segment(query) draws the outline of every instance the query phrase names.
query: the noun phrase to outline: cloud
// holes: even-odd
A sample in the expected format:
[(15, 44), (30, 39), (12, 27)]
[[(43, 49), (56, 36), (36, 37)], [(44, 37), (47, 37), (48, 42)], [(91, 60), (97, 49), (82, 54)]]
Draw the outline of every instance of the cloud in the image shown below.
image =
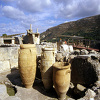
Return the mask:
[(47, 7), (51, 5), (51, 1), (49, 0), (42, 0), (44, 1), (40, 0), (18, 0), (18, 4), (17, 4), (19, 8), (24, 10), (24, 11), (33, 13), (36, 12), (40, 12), (44, 10), (45, 8), (49, 8)]
[(1, 23), (0, 26), (1, 26), (0, 29), (0, 36), (2, 36), (2, 34), (9, 34), (7, 35), (15, 34), (22, 33), (26, 31), (24, 27), (20, 25), (15, 23), (15, 22), (11, 23), (7, 23), (9, 24)]
[(47, 22), (46, 20), (47, 24), (55, 24), (56, 22), (56, 20), (47, 20)]
[[(52, 17), (58, 19), (58, 18), (71, 19), (80, 17), (84, 17), (93, 15), (100, 14), (100, 0), (91, 0), (91, 3), (90, 0), (43, 0), (45, 1), (39, 0), (19, 0), (15, 2), (17, 2), (17, 3), (14, 7), (10, 6), (4, 6), (2, 11), (3, 11), (4, 16), (15, 19), (23, 19), (28, 20), (29, 17), (30, 19), (30, 14), (33, 18), (31, 19), (33, 20), (38, 18), (39, 20), (43, 19), (42, 20), (47, 17)], [(13, 0), (5, 0), (5, 2), (11, 1), (15, 1)], [(16, 5), (16, 9), (15, 7)]]
[(25, 17), (23, 16), (25, 16), (23, 12), (24, 11), (22, 11), (17, 8), (15, 8), (11, 6), (5, 6), (2, 8), (3, 16), (5, 16), (12, 19), (18, 19), (16, 20), (20, 19), (24, 19)]
[[(2, 27), (0, 27), (0, 31), (1, 33), (5, 33), (5, 32), (9, 34), (10, 33), (16, 33), (25, 32), (27, 28), (28, 29), (30, 28), (30, 24), (34, 25), (33, 26), (33, 31), (37, 29), (35, 28), (39, 28), (39, 32), (43, 32), (44, 31), (48, 28), (58, 25), (65, 22), (67, 19), (67, 22), (76, 20), (83, 17), (86, 17), (98, 14), (100, 14), (100, 0), (65, 0), (1, 0), (0, 3), (0, 19), (2, 23)], [(2, 18), (4, 19), (4, 23), (3, 24)], [(11, 22), (11, 25), (9, 24), (8, 23)], [(6, 26), (5, 23), (6, 23), (8, 24)], [(16, 23), (13, 23), (14, 22)]]
[(90, 0), (92, 1), (88, 0), (62, 0), (64, 1), (60, 0), (55, 0), (55, 2), (56, 6), (55, 4), (56, 8), (58, 5), (58, 8), (56, 9), (58, 13), (55, 15), (58, 17), (66, 18), (71, 19), (77, 17), (77, 18), (80, 17), (92, 16), (93, 15), (100, 14), (100, 9), (99, 8), (100, 4), (100, 0)]
[[(81, 17), (92, 16), (92, 15), (100, 14), (99, 5), (100, 4), (100, 1), (99, 0), (91, 0), (91, 2), (89, 0), (86, 0), (86, 1), (81, 1), (81, 2), (79, 2), (79, 7), (77, 8), (78, 9), (76, 14), (73, 15)], [(98, 10), (99, 10), (99, 13), (98, 13)], [(99, 4), (98, 4), (99, 3)], [(79, 9), (78, 8), (79, 8)]]
[(15, 0), (2, 0), (0, 1), (7, 2), (11, 2)]
[(24, 22), (28, 23), (32, 23), (38, 20), (39, 19), (39, 15), (37, 14), (34, 15), (30, 14), (28, 15), (26, 14), (22, 11), (17, 8), (15, 8), (11, 6), (4, 6), (2, 9), (2, 15), (6, 17), (14, 20), (15, 21), (16, 20), (26, 23)]
[(0, 23), (0, 28), (3, 28), (7, 25), (5, 23)]
[[(48, 26), (44, 20), (49, 20), (46, 18), (50, 16), (50, 13), (48, 12), (42, 12), (31, 14), (33, 13), (27, 14), (18, 8), (17, 8), (10, 6), (5, 6), (3, 7), (2, 8), (2, 13), (3, 17), (9, 18), (13, 20), (13, 21), (17, 23), (14, 24), (18, 23), (21, 28), (23, 26), (25, 30), (24, 30), (25, 32), (27, 28), (28, 30), (30, 26), (30, 24), (34, 24), (33, 25), (34, 30), (37, 28), (41, 27), (42, 29), (41, 28), (40, 33), (42, 30), (42, 33), (45, 25), (45, 23), (47, 28)], [(9, 33), (13, 32), (12, 33), (14, 32), (15, 33), (18, 32), (19, 26), (17, 29), (16, 27), (16, 32), (15, 31), (15, 27), (14, 30), (8, 26), (9, 27), (5, 30), (4, 28), (2, 31), (3, 33), (4, 31), (8, 33), (11, 32)], [(6, 25), (5, 27), (7, 27)]]

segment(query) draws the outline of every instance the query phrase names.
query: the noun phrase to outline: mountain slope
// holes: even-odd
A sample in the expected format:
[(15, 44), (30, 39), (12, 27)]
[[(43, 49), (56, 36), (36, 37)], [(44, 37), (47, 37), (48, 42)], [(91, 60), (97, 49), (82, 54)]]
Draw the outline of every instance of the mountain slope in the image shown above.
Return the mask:
[(74, 35), (78, 36), (82, 36), (89, 39), (94, 40), (100, 40), (100, 15), (95, 15), (97, 16), (93, 16), (85, 18), (75, 21), (64, 23), (54, 27), (47, 29), (45, 32), (41, 33), (41, 40), (52, 41), (54, 41), (54, 38), (56, 42), (60, 37), (58, 36), (61, 35), (69, 35), (73, 36)]

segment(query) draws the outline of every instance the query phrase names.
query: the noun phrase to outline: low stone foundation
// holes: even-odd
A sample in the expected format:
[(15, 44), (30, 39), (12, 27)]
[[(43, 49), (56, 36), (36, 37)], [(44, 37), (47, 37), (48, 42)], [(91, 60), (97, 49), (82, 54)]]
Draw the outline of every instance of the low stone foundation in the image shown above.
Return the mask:
[(12, 70), (10, 69), (14, 68), (18, 67), (18, 53), (19, 45), (1, 45), (0, 48), (0, 73), (5, 71)]

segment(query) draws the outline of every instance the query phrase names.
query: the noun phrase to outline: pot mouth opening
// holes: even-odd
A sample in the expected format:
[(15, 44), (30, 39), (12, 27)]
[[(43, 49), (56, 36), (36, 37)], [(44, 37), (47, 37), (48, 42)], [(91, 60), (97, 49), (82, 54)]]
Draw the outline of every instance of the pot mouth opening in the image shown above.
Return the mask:
[(70, 67), (71, 66), (70, 63), (66, 62), (55, 62), (53, 65), (53, 67), (60, 69), (66, 69)]
[(45, 47), (41, 49), (44, 51), (55, 51), (55, 48), (49, 47)]
[(21, 44), (20, 47), (20, 49), (24, 49), (31, 48), (35, 48), (35, 44)]

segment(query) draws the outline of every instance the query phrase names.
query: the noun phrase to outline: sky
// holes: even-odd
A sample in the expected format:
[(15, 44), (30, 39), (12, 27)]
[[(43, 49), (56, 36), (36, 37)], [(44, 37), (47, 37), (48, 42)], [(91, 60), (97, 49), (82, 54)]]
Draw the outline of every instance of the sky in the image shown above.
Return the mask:
[(26, 30), (30, 28), (30, 24), (32, 24), (33, 33), (34, 32), (36, 32), (37, 27), (40, 34), (41, 33), (45, 31), (49, 28), (53, 27), (66, 22), (75, 21), (79, 19), (83, 18), (100, 14), (100, 0), (0, 0), (0, 36), (2, 36), (2, 34), (8, 34), (6, 35), (22, 33), (26, 33)]

